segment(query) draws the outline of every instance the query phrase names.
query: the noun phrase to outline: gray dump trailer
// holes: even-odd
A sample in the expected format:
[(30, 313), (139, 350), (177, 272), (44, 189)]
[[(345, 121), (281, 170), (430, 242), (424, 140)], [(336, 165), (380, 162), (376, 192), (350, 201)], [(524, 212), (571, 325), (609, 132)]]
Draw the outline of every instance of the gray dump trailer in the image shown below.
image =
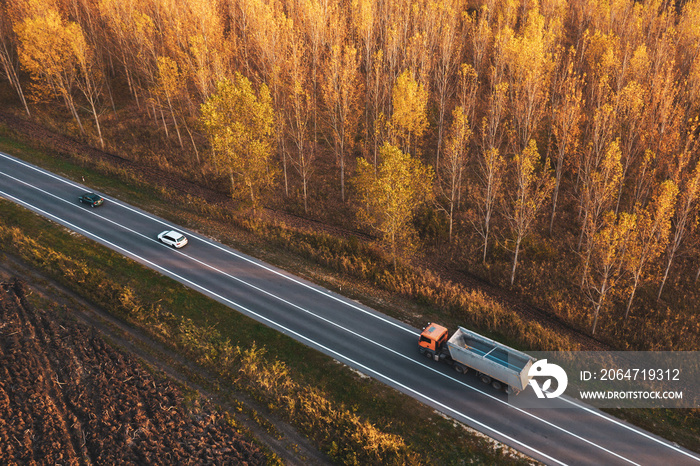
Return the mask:
[(452, 365), (457, 372), (464, 373), (474, 370), (482, 382), (493, 385), (496, 389), (505, 389), (507, 393), (518, 393), (526, 388), (530, 379), (528, 372), (534, 361), (533, 357), (466, 329), (461, 326), (450, 338), (446, 328), (432, 322), (423, 331), (419, 340), (419, 348), (421, 352), (432, 359), (439, 360)]

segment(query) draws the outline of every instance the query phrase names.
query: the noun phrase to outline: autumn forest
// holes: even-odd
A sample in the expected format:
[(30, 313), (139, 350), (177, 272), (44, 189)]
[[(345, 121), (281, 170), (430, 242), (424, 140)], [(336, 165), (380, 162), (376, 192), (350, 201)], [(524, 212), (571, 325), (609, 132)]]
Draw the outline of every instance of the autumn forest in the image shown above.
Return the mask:
[(0, 0), (0, 64), (13, 98), (3, 104), (31, 119), (50, 105), (62, 110), (69, 133), (107, 151), (130, 152), (121, 142), (138, 115), (168, 149), (161, 154), (172, 168), (217, 180), (253, 217), (270, 205), (375, 237), (393, 270), (410, 264), (445, 263), (510, 291), (590, 334), (616, 339), (622, 348), (697, 349), (700, 237), (698, 205), (700, 185), (700, 0), (684, 2), (613, 0), (315, 0)]

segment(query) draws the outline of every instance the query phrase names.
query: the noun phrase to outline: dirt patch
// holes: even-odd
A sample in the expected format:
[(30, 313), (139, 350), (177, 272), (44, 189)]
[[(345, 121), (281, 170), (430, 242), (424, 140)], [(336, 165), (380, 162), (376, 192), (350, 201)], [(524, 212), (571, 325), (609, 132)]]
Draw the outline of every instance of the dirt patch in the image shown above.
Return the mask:
[[(56, 294), (53, 283), (35, 275), (16, 261), (7, 259), (0, 268), (0, 443), (10, 446), (0, 451), (0, 465), (40, 461), (68, 463), (200, 463), (265, 464), (268, 460), (258, 447), (239, 433), (240, 427), (251, 433), (286, 464), (328, 464), (328, 459), (315, 449), (290, 426), (275, 419), (253, 420), (261, 408), (244, 396), (232, 401), (230, 394), (214, 393), (189, 382), (188, 376), (208, 380), (209, 375), (175, 355), (163, 355), (163, 349), (143, 335), (71, 294)], [(45, 298), (60, 300), (50, 311), (34, 308), (25, 297), (35, 292)], [(185, 403), (184, 394), (173, 380), (197, 391), (199, 398)], [(36, 283), (30, 289), (23, 280), (8, 279), (9, 274), (17, 275)], [(235, 424), (228, 423), (229, 413), (235, 413)], [(128, 354), (113, 348), (114, 344), (128, 349)], [(144, 369), (143, 360), (157, 373)], [(105, 335), (112, 345), (104, 343)]]

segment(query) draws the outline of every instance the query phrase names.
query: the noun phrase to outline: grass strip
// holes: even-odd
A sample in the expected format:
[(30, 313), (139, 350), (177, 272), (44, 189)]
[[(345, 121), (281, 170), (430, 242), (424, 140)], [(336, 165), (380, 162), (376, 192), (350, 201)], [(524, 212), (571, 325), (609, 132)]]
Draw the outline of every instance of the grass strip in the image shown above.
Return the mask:
[[(389, 315), (418, 326), (429, 320), (438, 321), (452, 328), (462, 325), (521, 350), (577, 350), (578, 346), (553, 330), (534, 322), (526, 322), (515, 312), (481, 293), (441, 279), (433, 274), (401, 265), (395, 273), (380, 251), (352, 237), (348, 239), (296, 229), (239, 215), (217, 205), (211, 205), (162, 187), (149, 185), (138, 174), (103, 163), (86, 159), (78, 154), (56, 156), (18, 141), (19, 137), (0, 125), (0, 149), (74, 180), (84, 178), (97, 189), (167, 218), (174, 222), (218, 238), (223, 242), (284, 269), (291, 270), (326, 287), (363, 302)], [(605, 410), (694, 451), (700, 451), (700, 409), (677, 410)], [(326, 382), (311, 363), (300, 374), (313, 374), (307, 382), (326, 390)], [(342, 393), (348, 388), (336, 383), (330, 393)], [(347, 399), (351, 399), (358, 393), (347, 393)]]
[(493, 446), (488, 439), (470, 432), (410, 398), (373, 380), (360, 377), (330, 358), (307, 347), (92, 241), (75, 235), (63, 228), (3, 199), (0, 203), (0, 249), (18, 256), (53, 279), (208, 369), (218, 374), (220, 387), (229, 384), (243, 390), (294, 425), (332, 458), (342, 464), (459, 464), (466, 458), (477, 463), (526, 462), (509, 452)]

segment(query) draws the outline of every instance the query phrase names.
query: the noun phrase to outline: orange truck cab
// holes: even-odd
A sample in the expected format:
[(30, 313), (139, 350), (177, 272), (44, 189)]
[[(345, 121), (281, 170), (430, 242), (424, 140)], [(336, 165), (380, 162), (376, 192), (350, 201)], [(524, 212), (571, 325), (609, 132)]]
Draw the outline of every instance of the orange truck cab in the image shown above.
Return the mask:
[(434, 355), (440, 353), (449, 336), (447, 328), (435, 323), (429, 323), (423, 330), (419, 338), (419, 348), (420, 352), (430, 358), (433, 358)]

